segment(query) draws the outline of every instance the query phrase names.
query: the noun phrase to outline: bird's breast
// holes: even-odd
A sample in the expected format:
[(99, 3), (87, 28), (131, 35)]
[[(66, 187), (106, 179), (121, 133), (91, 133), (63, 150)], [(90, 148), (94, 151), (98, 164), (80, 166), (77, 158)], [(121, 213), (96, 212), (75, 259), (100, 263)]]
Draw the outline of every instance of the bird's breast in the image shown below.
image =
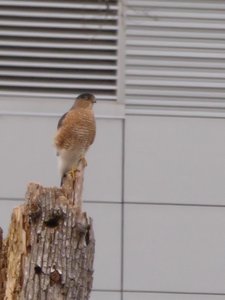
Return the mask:
[(55, 140), (56, 147), (59, 149), (82, 149), (86, 150), (93, 142), (95, 137), (96, 127), (94, 115), (92, 110), (87, 110), (83, 109), (77, 110), (74, 109), (68, 113), (66, 117), (63, 122), (63, 124), (58, 131)]

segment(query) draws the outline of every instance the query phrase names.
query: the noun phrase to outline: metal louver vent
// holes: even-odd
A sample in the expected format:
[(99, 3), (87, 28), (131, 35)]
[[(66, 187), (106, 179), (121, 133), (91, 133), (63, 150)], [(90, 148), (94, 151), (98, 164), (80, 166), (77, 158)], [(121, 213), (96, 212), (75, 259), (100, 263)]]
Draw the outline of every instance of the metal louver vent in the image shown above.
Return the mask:
[(150, 0), (126, 0), (126, 102), (129, 107), (157, 109), (202, 110), (219, 110), (224, 112), (225, 104), (225, 2), (220, 0), (195, 1), (191, 0), (183, 1), (176, 0), (166, 1), (160, 0), (156, 1)]
[(117, 43), (118, 9), (117, 0), (73, 0), (59, 1), (55, 0), (41, 1), (28, 0), (24, 1), (0, 1), (0, 95), (15, 95), (57, 97), (74, 97), (74, 95), (83, 91), (89, 91), (95, 93), (98, 98), (106, 100), (116, 100)]

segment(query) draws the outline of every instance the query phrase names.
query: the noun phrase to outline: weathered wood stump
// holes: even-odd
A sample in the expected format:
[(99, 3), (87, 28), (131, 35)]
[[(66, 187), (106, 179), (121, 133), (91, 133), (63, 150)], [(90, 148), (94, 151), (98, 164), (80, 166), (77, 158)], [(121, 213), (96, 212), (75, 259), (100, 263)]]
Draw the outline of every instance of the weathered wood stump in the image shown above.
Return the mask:
[(62, 188), (45, 188), (38, 184), (31, 182), (28, 186), (25, 200), (25, 204), (14, 209), (7, 239), (4, 243), (4, 246), (0, 240), (0, 264), (4, 261), (5, 270), (1, 276), (7, 280), (0, 279), (0, 291), (1, 299), (48, 300), (59, 300), (63, 299), (84, 300), (88, 300), (91, 291), (93, 279), (93, 266), (95, 242), (92, 224), (92, 219), (87, 216), (85, 212), (82, 212), (82, 207), (83, 165), (80, 163), (80, 172), (77, 173), (75, 181), (69, 175), (65, 180)]

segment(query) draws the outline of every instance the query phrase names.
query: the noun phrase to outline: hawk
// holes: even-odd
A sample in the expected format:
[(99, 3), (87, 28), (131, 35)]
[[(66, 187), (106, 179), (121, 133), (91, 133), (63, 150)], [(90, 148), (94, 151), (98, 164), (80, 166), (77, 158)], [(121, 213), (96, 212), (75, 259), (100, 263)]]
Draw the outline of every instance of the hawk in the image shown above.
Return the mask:
[(85, 155), (89, 147), (93, 142), (95, 137), (96, 131), (96, 127), (94, 114), (93, 109), (93, 105), (96, 101), (95, 96), (89, 93), (83, 93), (77, 97), (73, 105), (70, 110), (63, 115), (58, 122), (57, 131), (54, 141), (55, 146), (57, 151), (58, 161), (58, 166), (61, 177), (61, 185), (62, 185), (64, 176), (70, 171), (75, 172), (77, 168), (80, 161), (85, 158)]

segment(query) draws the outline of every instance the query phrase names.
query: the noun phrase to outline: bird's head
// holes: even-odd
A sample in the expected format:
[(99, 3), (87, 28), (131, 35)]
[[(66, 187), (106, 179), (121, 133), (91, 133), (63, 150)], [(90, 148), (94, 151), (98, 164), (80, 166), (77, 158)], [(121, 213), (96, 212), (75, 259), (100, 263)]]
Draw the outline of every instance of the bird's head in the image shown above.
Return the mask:
[(94, 95), (90, 93), (83, 93), (81, 94), (76, 98), (74, 106), (77, 107), (77, 106), (86, 108), (91, 107), (92, 107), (95, 102), (96, 104), (96, 99)]

